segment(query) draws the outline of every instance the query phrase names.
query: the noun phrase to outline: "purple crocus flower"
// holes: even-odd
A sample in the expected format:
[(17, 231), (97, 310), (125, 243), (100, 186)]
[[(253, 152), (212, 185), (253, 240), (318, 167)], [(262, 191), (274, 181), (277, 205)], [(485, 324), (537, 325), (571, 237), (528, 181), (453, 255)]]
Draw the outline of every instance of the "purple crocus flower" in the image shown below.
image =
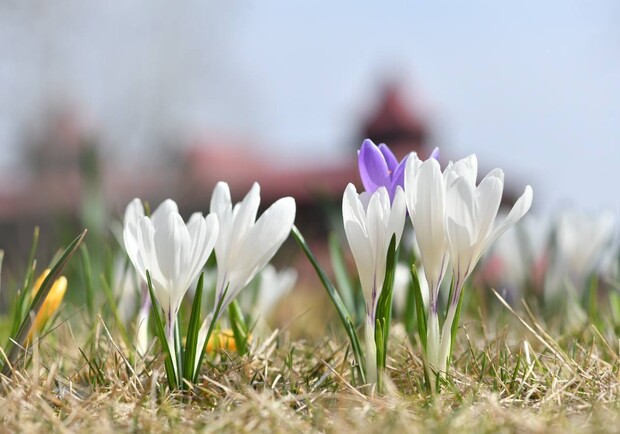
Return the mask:
[(371, 194), (376, 191), (379, 187), (384, 186), (387, 190), (392, 201), (394, 198), (397, 186), (404, 187), (404, 174), (407, 156), (399, 163), (393, 153), (385, 144), (376, 145), (369, 139), (365, 139), (358, 153), (358, 162), (360, 175), (365, 191)]

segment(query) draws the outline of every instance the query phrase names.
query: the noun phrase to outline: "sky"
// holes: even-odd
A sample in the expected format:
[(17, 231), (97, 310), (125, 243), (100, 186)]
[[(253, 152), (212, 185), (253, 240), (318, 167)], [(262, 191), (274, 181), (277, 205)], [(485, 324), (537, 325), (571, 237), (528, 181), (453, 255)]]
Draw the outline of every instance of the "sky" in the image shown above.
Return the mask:
[(620, 5), (614, 1), (470, 1), (466, 2), (366, 1), (193, 1), (135, 0), (131, 2), (60, 0), (56, 2), (11, 0), (0, 5), (0, 166), (6, 172), (16, 167), (24, 133), (35, 127), (47, 105), (61, 100), (78, 108), (86, 123), (99, 133), (108, 152), (128, 164), (147, 157), (147, 150), (155, 143), (215, 133), (240, 139), (253, 151), (288, 164), (351, 158), (360, 123), (372, 109), (382, 82), (394, 77), (405, 85), (412, 104), (426, 112), (443, 155), (454, 160), (476, 152), (481, 168), (503, 167), (508, 182), (520, 189), (531, 183), (535, 193), (534, 207), (543, 212), (570, 205), (593, 212), (603, 209), (620, 210), (620, 196), (615, 193), (620, 180)]

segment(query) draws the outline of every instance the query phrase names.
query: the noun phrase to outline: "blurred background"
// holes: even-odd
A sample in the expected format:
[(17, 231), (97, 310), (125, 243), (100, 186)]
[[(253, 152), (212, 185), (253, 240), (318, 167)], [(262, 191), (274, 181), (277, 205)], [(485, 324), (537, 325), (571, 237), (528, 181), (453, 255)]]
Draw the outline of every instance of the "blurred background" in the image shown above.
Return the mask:
[(136, 196), (155, 204), (169, 196), (178, 201), (186, 216), (193, 210), (207, 211), (212, 188), (217, 180), (227, 181), (238, 200), (255, 180), (261, 183), (264, 205), (286, 195), (294, 195), (299, 205), (298, 224), (317, 237), (328, 227), (314, 218), (325, 203), (339, 203), (346, 183), (358, 180), (355, 152), (365, 137), (389, 144), (401, 155), (413, 150), (425, 156), (439, 145), (442, 163), (476, 152), (483, 174), (497, 166), (505, 169), (508, 199), (521, 194), (526, 183), (534, 186), (534, 211), (546, 213), (571, 205), (595, 213), (603, 209), (618, 210), (620, 181), (620, 4), (614, 1), (471, 1), (462, 3), (390, 1), (386, 2), (186, 1), (140, 0), (124, 2), (6, 0), (0, 4), (0, 243), (8, 264), (28, 252), (34, 224), (42, 226), (42, 234), (77, 233), (84, 226), (96, 235), (110, 232), (112, 218), (120, 218), (127, 203)]

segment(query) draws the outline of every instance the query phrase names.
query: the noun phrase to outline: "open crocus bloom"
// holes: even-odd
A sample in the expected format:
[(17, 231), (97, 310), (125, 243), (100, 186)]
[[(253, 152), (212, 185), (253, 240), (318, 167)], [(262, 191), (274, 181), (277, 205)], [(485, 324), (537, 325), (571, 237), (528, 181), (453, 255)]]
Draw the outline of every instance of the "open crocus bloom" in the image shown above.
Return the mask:
[(446, 168), (446, 225), (455, 281), (455, 287), (454, 296), (458, 298), (461, 287), (486, 249), (501, 235), (523, 217), (531, 207), (533, 196), (532, 188), (528, 185), (509, 213), (501, 223), (495, 225), (495, 221), (500, 205), (504, 184), (504, 172), (500, 169), (493, 169), (476, 187), (477, 167), (477, 161), (474, 154)]
[(236, 296), (267, 264), (289, 235), (295, 218), (296, 208), (294, 199), (290, 197), (281, 198), (272, 205), (256, 220), (257, 213), (260, 203), (260, 186), (256, 182), (242, 201), (232, 206), (229, 185), (219, 181), (214, 190), (210, 206), (211, 212), (216, 214), (220, 223), (220, 234), (215, 245), (218, 273), (216, 289), (217, 293), (216, 304), (221, 301), (222, 304), (218, 316), (223, 312)]
[(167, 338), (170, 348), (174, 349), (173, 340), (174, 328), (178, 311), (183, 297), (194, 280), (198, 277), (213, 249), (218, 235), (219, 224), (214, 213), (204, 217), (199, 213), (193, 214), (187, 224), (183, 220), (177, 211), (177, 205), (171, 200), (165, 200), (150, 217), (140, 215), (140, 209), (135, 205), (128, 212), (135, 217), (126, 218), (124, 233), (124, 240), (127, 253), (138, 273), (146, 281), (146, 271), (150, 274), (154, 295), (165, 313)]
[(392, 205), (386, 187), (380, 187), (371, 195), (364, 193), (358, 195), (353, 184), (349, 184), (345, 190), (342, 207), (344, 226), (347, 239), (355, 261), (366, 303), (366, 311), (367, 315), (365, 335), (366, 345), (366, 365), (368, 380), (372, 383), (376, 382), (377, 377), (375, 337), (375, 320), (377, 303), (383, 286), (386, 272), (386, 261), (391, 238), (395, 236), (397, 247), (402, 235), (405, 219), (405, 202), (402, 188), (397, 187)]
[(390, 199), (393, 200), (398, 186), (403, 188), (405, 167), (407, 159), (406, 156), (400, 163), (396, 158), (392, 152), (385, 144), (376, 145), (369, 139), (365, 139), (358, 153), (358, 164), (362, 183), (366, 192), (372, 194), (380, 187), (385, 187), (389, 194)]

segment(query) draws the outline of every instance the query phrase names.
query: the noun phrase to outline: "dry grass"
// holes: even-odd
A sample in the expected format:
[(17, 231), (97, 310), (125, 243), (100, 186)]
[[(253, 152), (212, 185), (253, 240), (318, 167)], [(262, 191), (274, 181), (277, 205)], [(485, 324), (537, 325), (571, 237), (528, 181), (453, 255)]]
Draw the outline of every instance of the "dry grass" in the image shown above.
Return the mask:
[(14, 370), (12, 379), (4, 379), (0, 408), (2, 432), (181, 432), (185, 430), (212, 432), (426, 432), (517, 432), (521, 433), (618, 432), (618, 344), (615, 337), (605, 338), (591, 326), (553, 340), (542, 326), (525, 314), (510, 314), (510, 319), (499, 329), (467, 317), (461, 329), (450, 376), (440, 395), (430, 396), (425, 393), (422, 384), (423, 369), (418, 348), (409, 344), (400, 327), (394, 327), (387, 394), (366, 396), (363, 388), (355, 388), (349, 383), (351, 358), (342, 337), (291, 341), (287, 332), (273, 335), (254, 345), (252, 353), (242, 357), (222, 352), (206, 365), (199, 383), (189, 392), (171, 393), (167, 390), (161, 358), (155, 356), (157, 346), (153, 346), (150, 357), (138, 360), (100, 321), (86, 341), (75, 338), (68, 323), (35, 347), (31, 362)]

